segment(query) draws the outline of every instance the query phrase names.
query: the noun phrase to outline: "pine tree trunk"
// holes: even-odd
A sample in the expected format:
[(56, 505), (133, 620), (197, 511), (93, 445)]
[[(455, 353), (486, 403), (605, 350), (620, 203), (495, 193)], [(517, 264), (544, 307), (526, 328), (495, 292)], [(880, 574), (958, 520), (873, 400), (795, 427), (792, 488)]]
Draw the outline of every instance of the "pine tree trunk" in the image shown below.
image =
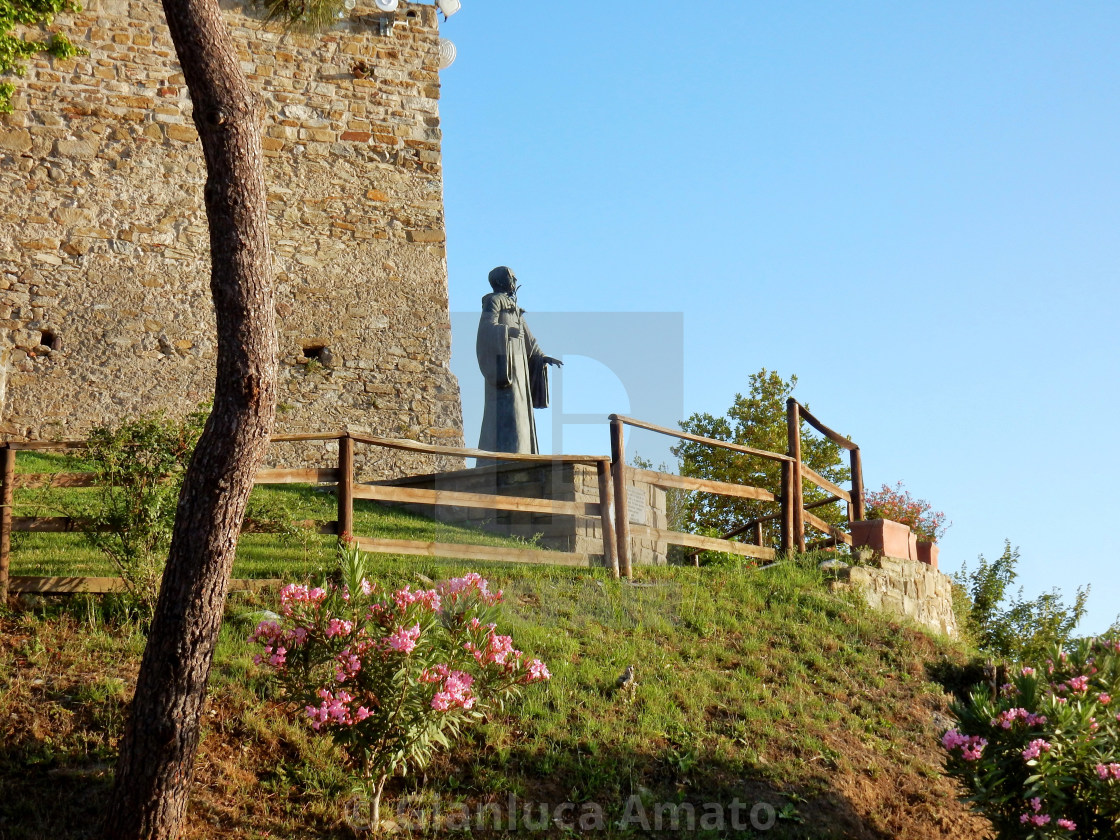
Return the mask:
[(208, 171), (205, 193), (211, 248), (211, 287), (217, 323), (217, 369), (213, 410), (186, 474), (179, 502), (168, 560), (121, 747), (114, 788), (107, 809), (104, 836), (116, 840), (139, 838), (170, 840), (178, 835), (185, 814), (207, 684), (241, 524), (256, 469), (266, 450), (275, 414), (276, 338), (258, 100), (247, 83), (216, 0), (163, 0), (166, 16), (190, 93)]

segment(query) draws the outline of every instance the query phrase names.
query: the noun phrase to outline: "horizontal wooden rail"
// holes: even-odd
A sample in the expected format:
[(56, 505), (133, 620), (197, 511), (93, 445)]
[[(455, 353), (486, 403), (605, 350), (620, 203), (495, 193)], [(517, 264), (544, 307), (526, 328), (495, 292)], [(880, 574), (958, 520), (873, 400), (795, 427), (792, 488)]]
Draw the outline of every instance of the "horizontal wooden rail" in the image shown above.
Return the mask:
[(755, 487), (684, 476), (637, 468), (627, 467), (627, 475), (640, 479), (656, 486), (705, 492), (762, 501), (778, 501), (779, 497), (767, 490)]
[[(86, 525), (82, 520), (68, 517), (12, 517), (12, 532), (35, 533), (73, 533), (85, 531)], [(282, 533), (284, 529), (272, 523), (262, 522), (246, 519), (242, 527), (242, 533)], [(322, 534), (335, 534), (335, 521), (313, 520), (301, 520), (290, 523), (295, 526), (311, 529)], [(97, 532), (109, 532), (111, 528), (106, 525), (98, 528)]]
[(597, 503), (568, 502), (526, 497), (520, 497), (403, 487), (390, 485), (358, 485), (353, 488), (353, 498), (359, 499), (414, 504), (461, 507), (572, 516), (582, 515), (601, 516), (600, 507)]
[(85, 448), (87, 444), (83, 441), (7, 441), (6, 445), (14, 451), (37, 451), (68, 450)]
[(337, 483), (338, 479), (338, 468), (324, 468), (312, 469), (265, 469), (258, 471), (254, 479), (254, 484), (260, 485)]
[[(68, 517), (13, 517), (11, 531), (16, 532), (49, 533), (78, 532), (82, 531), (84, 526), (82, 520)], [(105, 531), (109, 530), (107, 526), (98, 530)]]
[(744, 454), (753, 455), (777, 461), (789, 461), (793, 460), (790, 456), (744, 446), (716, 439), (700, 436), (650, 423), (621, 415), (611, 414), (610, 419), (619, 421), (635, 428), (639, 428), (682, 439), (726, 449)]
[(671, 544), (706, 550), (727, 552), (749, 557), (768, 560), (774, 559), (776, 552), (771, 548), (693, 534), (689, 534), (631, 523), (631, 530), (634, 536), (661, 541)]
[[(337, 535), (337, 523), (333, 520), (309, 520), (293, 520), (290, 525), (298, 528), (302, 528), (323, 535)], [(286, 529), (271, 522), (260, 522), (247, 518), (242, 524), (241, 533), (246, 534), (268, 534), (285, 533)]]
[(826, 479), (803, 463), (801, 467), (802, 476), (823, 489), (827, 490), (843, 501), (851, 503), (852, 499), (850, 493), (834, 483)]
[[(744, 533), (759, 524), (779, 520), (782, 515), (780, 512), (750, 520), (742, 525), (723, 535), (722, 539), (729, 539)], [(805, 505), (803, 510), (808, 510), (828, 505), (841, 500), (839, 497), (833, 496), (826, 499), (813, 502)]]
[(806, 511), (804, 515), (806, 524), (811, 525), (826, 533), (849, 546), (853, 545), (852, 536), (841, 529)]
[[(123, 579), (112, 577), (47, 577), (14, 576), (10, 577), (10, 591), (14, 593), (37, 594), (70, 594), (81, 593), (102, 594), (126, 591)], [(235, 579), (230, 581), (229, 591), (257, 591), (267, 588), (278, 588), (282, 582), (278, 579)]]
[(589, 559), (585, 554), (493, 546), (375, 538), (356, 537), (358, 548), (371, 553), (387, 553), (482, 561), (574, 566), (588, 567)]
[(13, 487), (31, 489), (48, 487), (55, 488), (75, 488), (96, 486), (96, 477), (88, 473), (59, 473), (55, 474), (45, 473), (33, 474), (14, 474)]
[(340, 439), (344, 433), (333, 433), (329, 434), (319, 433), (295, 433), (291, 434), (275, 435), (270, 438), (270, 442), (275, 443), (297, 442), (332, 441)]
[(351, 434), (353, 440), (360, 443), (428, 454), (439, 454), (451, 456), (533, 463), (578, 463), (593, 464), (599, 461), (610, 461), (609, 456), (577, 455), (555, 455), (493, 452), (485, 450), (429, 444), (403, 439), (384, 438), (369, 435)]
[(859, 448), (851, 440), (841, 435), (823, 424), (802, 405), (798, 402), (800, 417), (810, 424), (815, 429), (827, 438), (843, 448), (849, 450), (853, 450)]

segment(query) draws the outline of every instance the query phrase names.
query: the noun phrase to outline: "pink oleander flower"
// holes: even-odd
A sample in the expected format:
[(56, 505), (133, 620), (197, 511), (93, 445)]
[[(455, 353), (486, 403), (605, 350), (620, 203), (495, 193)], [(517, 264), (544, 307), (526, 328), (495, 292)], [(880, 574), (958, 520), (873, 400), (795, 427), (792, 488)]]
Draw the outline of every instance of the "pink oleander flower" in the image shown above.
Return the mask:
[(407, 655), (414, 649), (421, 634), (421, 629), (419, 623), (410, 628), (400, 627), (386, 638), (385, 643), (388, 648)]
[(1021, 752), (1023, 759), (1027, 761), (1038, 758), (1042, 752), (1049, 752), (1051, 748), (1051, 744), (1043, 739), (1035, 739), (1029, 743), (1028, 747)]
[(946, 732), (942, 739), (942, 745), (949, 752), (959, 748), (963, 759), (967, 761), (974, 761), (980, 758), (983, 750), (987, 746), (988, 740), (978, 736), (967, 736), (954, 729)]
[(339, 683), (342, 683), (356, 675), (361, 669), (361, 661), (360, 656), (353, 652), (351, 648), (346, 648), (336, 656), (336, 661), (338, 665), (336, 669), (336, 678)]
[(1120, 780), (1120, 763), (1111, 763), (1107, 765), (1103, 764), (1096, 765), (1095, 769), (1101, 779), (1106, 781), (1110, 779)]
[(439, 593), (435, 590), (420, 590), (413, 592), (410, 586), (407, 586), (393, 594), (393, 598), (399, 610), (403, 611), (413, 604), (419, 604), (432, 612), (439, 612), (441, 605), (441, 599)]
[(470, 709), (474, 706), (475, 698), (470, 690), (473, 683), (473, 677), (461, 671), (449, 671), (443, 681), (441, 688), (434, 696), (431, 702), (431, 707), (438, 711), (447, 711), (454, 708)]
[(488, 582), (476, 573), (469, 573), (462, 577), (449, 580), (439, 584), (439, 593), (450, 602), (455, 603), (466, 597), (475, 596), (481, 603), (492, 605), (500, 602), (503, 595), (501, 589), (495, 593), (490, 592)]
[(545, 665), (539, 659), (535, 659), (528, 663), (527, 669), (528, 671), (526, 679), (528, 682), (541, 681), (547, 680), (551, 678), (551, 674)]
[(449, 670), (448, 666), (444, 664), (440, 664), (423, 670), (418, 678), (418, 682), (429, 684), (440, 682), (448, 676)]
[(1023, 667), (1021, 670), (1021, 676), (1033, 676), (1036, 674), (1036, 670), (1031, 667)]
[(1102, 692), (1098, 696), (1098, 702), (1102, 705), (1108, 706), (1111, 702), (1111, 696), (1107, 693)]
[(1080, 676), (1069, 679), (1065, 684), (1072, 692), (1078, 693), (1082, 693), (1087, 690), (1089, 677), (1087, 676)]
[(1058, 827), (1071, 832), (1076, 830), (1076, 823), (1068, 819), (1061, 818), (1055, 822)]
[[(321, 700), (320, 706), (306, 706), (305, 711), (312, 722), (312, 728), (318, 732), (323, 725), (352, 725), (356, 722), (348, 705), (353, 701), (353, 697), (343, 689), (334, 694), (326, 689), (320, 689), (317, 693)], [(367, 708), (365, 717), (369, 715)]]
[(353, 628), (352, 622), (335, 618), (329, 620), (325, 633), (328, 638), (332, 638), (336, 636), (349, 635)]

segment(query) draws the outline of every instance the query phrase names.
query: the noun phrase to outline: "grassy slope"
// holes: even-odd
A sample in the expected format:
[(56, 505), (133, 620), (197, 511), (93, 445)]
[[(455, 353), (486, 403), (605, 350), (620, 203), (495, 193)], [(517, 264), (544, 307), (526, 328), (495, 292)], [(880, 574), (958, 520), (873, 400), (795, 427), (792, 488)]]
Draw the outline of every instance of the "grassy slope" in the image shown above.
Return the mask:
[[(703, 569), (643, 570), (637, 587), (579, 570), (472, 566), (506, 589), (505, 625), (521, 648), (544, 659), (555, 674), (551, 683), (528, 692), (516, 714), (490, 720), (428, 771), (427, 780), (394, 779), (387, 794), (390, 812), (402, 801), (419, 810), (435, 801), (506, 802), (510, 792), (525, 801), (602, 803), (613, 824), (632, 793), (656, 801), (771, 803), (784, 817), (763, 837), (962, 838), (982, 837), (985, 825), (957, 804), (954, 787), (942, 776), (932, 714), (945, 706), (939, 690), (926, 682), (925, 666), (956, 650), (828, 591), (811, 562), (758, 571)], [(10, 616), (0, 624), (0, 837), (89, 837), (107, 784), (112, 751), (143, 639), (101, 624), (94, 609), (76, 601), (67, 614)], [(232, 603), (212, 679), (212, 699), (190, 811), (189, 837), (351, 837), (341, 806), (348, 789), (330, 748), (276, 703), (243, 641), (258, 605)], [(386, 585), (417, 582), (417, 571), (438, 580), (469, 568), (457, 563), (379, 557), (376, 577)], [(637, 665), (638, 685), (631, 703), (611, 688), (627, 664)], [(731, 832), (666, 832), (666, 836), (719, 837)], [(629, 832), (613, 826), (597, 836), (619, 836)], [(557, 826), (536, 835), (567, 833)]]

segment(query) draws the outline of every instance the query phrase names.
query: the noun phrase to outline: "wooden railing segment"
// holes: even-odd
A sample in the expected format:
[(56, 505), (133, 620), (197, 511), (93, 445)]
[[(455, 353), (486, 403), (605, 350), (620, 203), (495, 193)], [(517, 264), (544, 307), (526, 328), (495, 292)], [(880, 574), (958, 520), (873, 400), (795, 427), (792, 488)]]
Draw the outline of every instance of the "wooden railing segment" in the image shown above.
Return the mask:
[(838, 445), (847, 450), (853, 450), (858, 448), (850, 439), (836, 432), (822, 423), (803, 406), (798, 403), (800, 416), (803, 419), (824, 436)]
[(801, 470), (803, 478), (830, 492), (840, 499), (850, 504), (852, 500), (851, 494), (838, 485), (826, 479), (818, 473), (806, 465), (802, 463)]
[(622, 415), (612, 414), (610, 418), (612, 422), (616, 419), (627, 425), (690, 441), (777, 461), (790, 461), (790, 456), (744, 446), (725, 441), (701, 436), (657, 425)]
[(533, 463), (564, 463), (593, 464), (600, 460), (605, 460), (607, 456), (581, 455), (558, 455), (492, 452), (478, 449), (429, 444), (409, 440), (379, 437), (365, 434), (350, 434), (349, 436), (354, 442), (420, 453), (516, 462)]
[(548, 499), (405, 487), (390, 485), (372, 485), (360, 484), (353, 487), (353, 498), (376, 501), (439, 506), (448, 506), (544, 514), (578, 516), (601, 516), (601, 509), (598, 503), (556, 501)]
[(587, 566), (589, 561), (586, 555), (567, 552), (457, 543), (446, 543), (378, 538), (356, 537), (355, 541), (361, 550), (373, 553), (386, 553), (495, 562), (510, 562), (574, 566)]
[(836, 526), (831, 524), (806, 510), (804, 515), (807, 523), (820, 530), (828, 534), (835, 539), (843, 542), (850, 547), (853, 543), (851, 535)]
[(776, 555), (775, 550), (768, 547), (688, 533), (679, 532), (632, 523), (631, 528), (637, 536), (707, 551), (720, 551), (758, 559), (772, 560)]
[(684, 476), (632, 467), (627, 467), (627, 474), (659, 487), (698, 491), (762, 501), (779, 501), (780, 497), (762, 488)]
[(333, 484), (339, 482), (339, 472), (337, 468), (312, 468), (308, 469), (263, 469), (258, 471), (254, 478), (254, 485), (314, 484)]

